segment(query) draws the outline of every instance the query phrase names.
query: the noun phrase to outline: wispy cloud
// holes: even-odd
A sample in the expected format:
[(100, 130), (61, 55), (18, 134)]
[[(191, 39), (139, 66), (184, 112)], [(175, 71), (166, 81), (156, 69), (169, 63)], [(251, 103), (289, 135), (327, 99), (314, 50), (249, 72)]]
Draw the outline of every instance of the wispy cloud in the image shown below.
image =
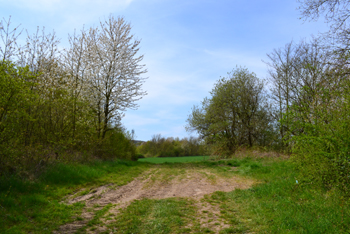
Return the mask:
[(94, 11), (100, 11), (104, 9), (109, 11), (114, 10), (119, 7), (124, 9), (134, 0), (98, 0), (100, 1), (92, 0), (13, 0), (9, 1), (4, 0), (0, 1), (0, 2), (10, 4), (16, 7), (20, 8), (24, 8), (28, 10), (34, 10), (42, 12), (48, 12), (57, 11), (63, 10), (63, 15), (65, 10), (79, 12), (83, 11), (86, 13)]
[[(51, 22), (49, 27), (54, 27), (55, 32), (70, 33), (75, 29), (80, 30), (85, 25), (97, 24), (99, 19), (104, 20), (100, 17), (106, 17), (112, 13), (119, 13), (125, 10), (134, 0), (98, 0), (100, 1), (92, 0), (10, 0), (12, 1), (4, 0), (0, 0), (0, 5), (8, 7), (15, 7), (20, 11), (28, 12), (46, 21)], [(36, 26), (43, 26), (47, 24), (47, 22), (42, 22)], [(10, 11), (9, 14), (13, 14)]]
[[(235, 66), (240, 66), (247, 67), (250, 71), (251, 72), (255, 72), (259, 77), (264, 78), (261, 76), (265, 76), (267, 68), (266, 63), (262, 62), (262, 58), (266, 55), (264, 54), (250, 54), (248, 51), (244, 53), (238, 50), (235, 51), (235, 49), (225, 50), (217, 49), (219, 50), (204, 50), (205, 53), (209, 56), (214, 57), (213, 61), (216, 61), (217, 66), (230, 67), (231, 70), (235, 68)], [(226, 71), (230, 73), (230, 70)], [(221, 75), (225, 76), (226, 74)]]

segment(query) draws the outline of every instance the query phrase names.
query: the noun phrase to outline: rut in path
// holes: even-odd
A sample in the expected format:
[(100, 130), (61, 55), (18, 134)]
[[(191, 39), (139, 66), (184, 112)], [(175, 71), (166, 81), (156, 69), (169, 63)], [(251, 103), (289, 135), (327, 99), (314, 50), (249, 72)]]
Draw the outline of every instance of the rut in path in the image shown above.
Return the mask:
[[(185, 173), (181, 173), (167, 180), (159, 180), (159, 177), (162, 173), (162, 168), (151, 169), (141, 175), (128, 184), (114, 189), (113, 184), (108, 184), (91, 190), (91, 193), (81, 196), (70, 195), (65, 201), (70, 204), (77, 202), (85, 202), (86, 206), (81, 216), (80, 220), (61, 226), (55, 233), (74, 233), (85, 226), (94, 217), (94, 213), (109, 204), (117, 204), (108, 212), (118, 216), (120, 209), (128, 206), (133, 200), (146, 198), (157, 199), (161, 199), (173, 197), (185, 197), (197, 200), (199, 211), (203, 210), (206, 205), (199, 200), (207, 194), (210, 194), (216, 191), (221, 191), (228, 192), (237, 188), (244, 189), (251, 187), (254, 181), (238, 177), (223, 177), (204, 169), (188, 169)], [(107, 227), (103, 226), (91, 232), (92, 233), (107, 231)], [(215, 230), (217, 232), (222, 228), (227, 226), (221, 222), (221, 225), (216, 225)], [(215, 215), (215, 207), (210, 207)], [(111, 221), (101, 220), (106, 224)], [(198, 214), (200, 218), (202, 214)]]

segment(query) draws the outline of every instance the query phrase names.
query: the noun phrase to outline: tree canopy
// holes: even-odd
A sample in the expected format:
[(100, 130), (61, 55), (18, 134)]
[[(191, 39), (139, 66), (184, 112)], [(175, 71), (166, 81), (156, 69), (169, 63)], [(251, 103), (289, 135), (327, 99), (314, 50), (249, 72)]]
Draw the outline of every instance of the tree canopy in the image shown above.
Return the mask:
[(268, 106), (266, 94), (264, 90), (264, 81), (257, 78), (255, 74), (250, 72), (245, 68), (236, 68), (230, 73), (228, 73), (228, 77), (219, 79), (211, 92), (211, 98), (206, 98), (202, 101), (201, 106), (194, 106), (187, 120), (187, 130), (198, 132), (201, 137), (211, 144), (216, 145), (217, 151), (225, 154), (234, 152), (240, 146), (266, 145), (271, 142), (271, 135), (274, 130), (271, 122), (271, 118), (268, 110)]

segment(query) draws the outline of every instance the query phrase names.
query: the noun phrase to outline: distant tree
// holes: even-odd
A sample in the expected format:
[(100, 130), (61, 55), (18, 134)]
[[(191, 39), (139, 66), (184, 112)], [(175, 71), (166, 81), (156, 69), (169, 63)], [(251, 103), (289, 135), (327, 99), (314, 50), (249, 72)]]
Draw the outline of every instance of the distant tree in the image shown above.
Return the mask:
[(212, 97), (204, 99), (201, 107), (193, 106), (192, 111), (187, 120), (187, 131), (197, 131), (201, 138), (205, 139), (208, 143), (216, 144), (219, 152), (226, 154), (233, 153), (240, 146), (246, 145), (250, 147), (264, 143), (267, 143), (265, 135), (272, 131), (273, 128), (268, 108), (267, 98), (264, 89), (264, 82), (256, 77), (255, 73), (250, 73), (246, 68), (238, 68), (227, 74), (228, 78), (223, 78), (218, 81), (211, 92)]
[(153, 135), (151, 140), (137, 147), (137, 152), (147, 157), (171, 157), (188, 156), (192, 156), (205, 155), (208, 153), (205, 146), (201, 140), (197, 138), (192, 136), (190, 138), (186, 138), (181, 139), (177, 137), (175, 139), (172, 137), (164, 138), (159, 134), (155, 134), (157, 135)]

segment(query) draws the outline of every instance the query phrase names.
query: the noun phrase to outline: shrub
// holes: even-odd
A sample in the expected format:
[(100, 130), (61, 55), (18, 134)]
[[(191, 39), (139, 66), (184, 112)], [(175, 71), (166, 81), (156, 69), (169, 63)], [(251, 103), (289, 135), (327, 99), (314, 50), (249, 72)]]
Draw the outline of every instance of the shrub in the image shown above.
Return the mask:
[(294, 106), (289, 114), (287, 113), (288, 117), (294, 119), (293, 126), (294, 132), (301, 132), (292, 136), (293, 154), (294, 152), (293, 160), (298, 166), (302, 174), (304, 181), (320, 184), (327, 189), (338, 188), (350, 197), (350, 114), (350, 82), (346, 81), (335, 91), (324, 90), (316, 97), (314, 102), (310, 106), (309, 112), (303, 113), (311, 116), (312, 121), (304, 121), (298, 113), (298, 106)]

